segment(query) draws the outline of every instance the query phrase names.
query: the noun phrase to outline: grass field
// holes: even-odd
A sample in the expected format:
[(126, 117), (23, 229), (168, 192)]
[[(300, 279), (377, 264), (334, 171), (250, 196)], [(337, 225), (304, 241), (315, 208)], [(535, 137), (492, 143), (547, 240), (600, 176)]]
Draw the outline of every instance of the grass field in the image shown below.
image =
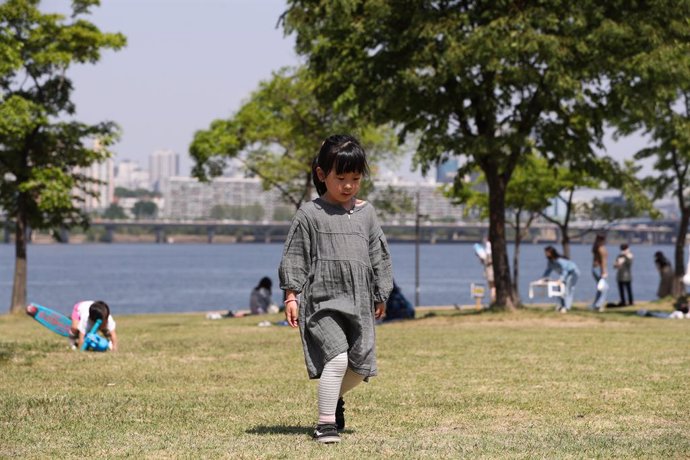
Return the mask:
[[(637, 317), (632, 310), (617, 310), (598, 314), (581, 309), (563, 316), (546, 309), (532, 308), (514, 313), (419, 312), (420, 319), (377, 327), (380, 375), (346, 396), (347, 427), (340, 445), (319, 445), (310, 439), (315, 417), (316, 382), (307, 380), (298, 334), (286, 326), (257, 327), (258, 318), (206, 320), (203, 314), (117, 316), (121, 350), (116, 353), (81, 353), (68, 350), (66, 340), (48, 331), (26, 316), (0, 316), (0, 457), (35, 458), (129, 457), (144, 458), (690, 458), (690, 399), (687, 392), (690, 375), (690, 320), (669, 320)], [(651, 304), (645, 308), (668, 309), (668, 305)]]

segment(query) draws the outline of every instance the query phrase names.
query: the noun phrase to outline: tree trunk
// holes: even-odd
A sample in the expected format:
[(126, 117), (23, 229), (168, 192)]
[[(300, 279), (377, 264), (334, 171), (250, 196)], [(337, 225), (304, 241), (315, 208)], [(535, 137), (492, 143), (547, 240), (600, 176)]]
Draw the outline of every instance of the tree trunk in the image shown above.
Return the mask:
[(686, 290), (682, 280), (685, 273), (685, 257), (686, 235), (688, 230), (690, 218), (690, 209), (686, 208), (681, 208), (681, 214), (678, 232), (676, 239), (675, 250), (675, 265), (674, 280), (672, 288), (672, 293), (675, 298), (685, 293)]
[(15, 267), (12, 296), (10, 308), (10, 312), (15, 314), (23, 312), (27, 301), (27, 218), (24, 198), (21, 194), (18, 198), (18, 206), (16, 218), (15, 233)]
[(568, 233), (568, 228), (568, 226), (561, 227), (561, 242), (563, 253), (563, 254), (566, 258), (570, 259), (570, 252), (571, 252), (569, 232)]
[(489, 189), (489, 238), (491, 243), (496, 295), (494, 306), (501, 309), (515, 310), (515, 304), (511, 294), (513, 290), (508, 260), (505, 226), (505, 195), (507, 182), (501, 175), (497, 173), (495, 168), (488, 168), (484, 171)]

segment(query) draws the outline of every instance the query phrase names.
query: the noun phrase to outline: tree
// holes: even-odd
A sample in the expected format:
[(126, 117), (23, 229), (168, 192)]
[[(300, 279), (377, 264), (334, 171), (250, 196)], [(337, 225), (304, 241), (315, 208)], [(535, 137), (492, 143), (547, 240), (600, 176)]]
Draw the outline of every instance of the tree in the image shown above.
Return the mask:
[(103, 216), (105, 219), (122, 220), (126, 219), (127, 215), (122, 207), (116, 203), (111, 203), (111, 205), (104, 211)]
[[(513, 298), (518, 305), (520, 302), (519, 287), (519, 262), (521, 243), (526, 236), (534, 219), (541, 215), (559, 191), (554, 185), (553, 177), (555, 173), (554, 169), (548, 165), (546, 160), (534, 154), (526, 156), (521, 164), (516, 167), (506, 192), (506, 208), (513, 219), (505, 221), (514, 229), (514, 247), (512, 279), (513, 283)], [(465, 183), (464, 178), (457, 176), (452, 188), (447, 187), (445, 193), (457, 203), (466, 204), (468, 212), (472, 207), (478, 209), (482, 217), (487, 217), (489, 210), (489, 202), (487, 194), (477, 185), (485, 183), (484, 177), (481, 173), (472, 184)]]
[(630, 35), (637, 33), (635, 40), (646, 45), (639, 47), (639, 51), (625, 60), (619, 62), (619, 74), (611, 81), (612, 99), (616, 101), (618, 110), (614, 115), (618, 135), (627, 135), (636, 132), (648, 137), (651, 145), (635, 153), (635, 160), (652, 159), (654, 171), (645, 180), (654, 191), (656, 197), (674, 195), (681, 213), (675, 245), (674, 295), (679, 295), (684, 289), (681, 281), (685, 270), (685, 254), (686, 238), (690, 222), (690, 200), (688, 194), (690, 187), (690, 69), (690, 1), (671, 2), (673, 10), (664, 12), (668, 19), (668, 24), (663, 31), (665, 40), (660, 39), (658, 31), (652, 35), (638, 33), (639, 29), (623, 31), (616, 37), (618, 41), (630, 40)]
[(15, 223), (15, 270), (10, 312), (21, 312), (26, 304), (27, 256), (27, 228), (50, 229), (87, 224), (88, 218), (79, 207), (79, 191), (89, 194), (94, 182), (78, 170), (109, 157), (108, 147), (118, 135), (117, 126), (111, 122), (88, 124), (74, 120), (75, 106), (71, 100), (72, 84), (66, 73), (71, 64), (97, 63), (103, 49), (119, 49), (125, 45), (125, 38), (120, 34), (103, 33), (96, 27), (82, 18), (98, 0), (73, 0), (70, 19), (58, 14), (45, 14), (38, 10), (39, 0), (9, 0), (0, 4), (0, 176), (0, 205)]
[[(551, 182), (548, 186), (554, 199), (566, 209), (563, 215), (552, 215), (544, 211), (540, 212), (541, 217), (557, 226), (559, 230), (564, 255), (570, 258), (570, 243), (573, 238), (582, 239), (585, 235), (598, 230), (605, 231), (616, 223), (624, 219), (647, 215), (656, 219), (660, 213), (654, 208), (652, 197), (644, 183), (637, 176), (641, 167), (627, 160), (621, 165), (604, 158), (597, 160), (596, 176), (564, 166), (553, 169), (547, 180)], [(578, 203), (574, 201), (575, 192), (584, 188), (597, 189), (619, 190), (621, 193), (619, 202), (609, 202), (595, 198), (590, 203)], [(587, 227), (572, 231), (571, 224), (574, 218), (590, 223)]]
[(213, 121), (209, 129), (196, 132), (189, 152), (195, 162), (192, 174), (201, 180), (207, 180), (222, 174), (228, 158), (240, 158), (249, 174), (260, 178), (265, 189), (278, 188), (285, 202), (297, 208), (312, 196), (311, 164), (321, 142), (332, 133), (352, 133), (358, 137), (367, 150), (372, 166), (381, 159), (395, 155), (398, 151), (393, 130), (389, 127), (380, 127), (361, 122), (357, 117), (340, 114), (335, 111), (331, 103), (320, 103), (314, 98), (315, 83), (302, 68), (295, 69), (285, 68), (273, 74), (272, 80), (262, 82), (250, 98), (230, 119)]
[(416, 161), (425, 169), (451, 154), (467, 159), (461, 174), (478, 166), (485, 175), (489, 191), (490, 236), (497, 294), (496, 305), (513, 308), (505, 236), (505, 195), (515, 167), (534, 149), (557, 164), (567, 160), (573, 170), (593, 170), (596, 147), (601, 147), (608, 90), (607, 80), (617, 61), (637, 52), (637, 42), (609, 45), (612, 36), (632, 22), (661, 36), (676, 8), (669, 1), (661, 5), (633, 2), (562, 2), (403, 0), (290, 0), (282, 21), (287, 33), (296, 33), (296, 50), (307, 58), (307, 65), (316, 80), (317, 97), (338, 101), (338, 105), (378, 123), (390, 122), (403, 125), (401, 136), (411, 133), (422, 133)]
[(384, 221), (395, 217), (399, 217), (415, 213), (415, 206), (414, 199), (407, 193), (403, 190), (398, 189), (391, 185), (390, 185), (378, 191), (375, 198), (373, 199), (373, 203), (376, 208), (380, 218)]
[(151, 219), (156, 217), (158, 210), (157, 206), (154, 202), (146, 200), (139, 200), (133, 205), (132, 212), (137, 220), (143, 218), (147, 218)]
[(162, 195), (158, 192), (153, 191), (141, 188), (135, 189), (130, 189), (117, 186), (119, 187), (115, 187), (114, 196), (118, 198), (142, 198), (161, 197)]

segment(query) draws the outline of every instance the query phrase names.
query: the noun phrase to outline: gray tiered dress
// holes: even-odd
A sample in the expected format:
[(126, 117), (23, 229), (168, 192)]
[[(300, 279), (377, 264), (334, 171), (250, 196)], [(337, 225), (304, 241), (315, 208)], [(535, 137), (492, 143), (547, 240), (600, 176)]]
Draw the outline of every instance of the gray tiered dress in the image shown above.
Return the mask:
[(309, 378), (319, 378), (327, 361), (344, 352), (348, 352), (349, 368), (366, 378), (376, 375), (374, 303), (386, 301), (393, 287), (392, 270), (389, 248), (376, 216), (374, 207), (366, 202), (349, 212), (340, 206), (331, 204), (320, 198), (301, 206), (294, 218), (285, 245), (279, 269), (280, 287), (301, 293), (298, 320)]

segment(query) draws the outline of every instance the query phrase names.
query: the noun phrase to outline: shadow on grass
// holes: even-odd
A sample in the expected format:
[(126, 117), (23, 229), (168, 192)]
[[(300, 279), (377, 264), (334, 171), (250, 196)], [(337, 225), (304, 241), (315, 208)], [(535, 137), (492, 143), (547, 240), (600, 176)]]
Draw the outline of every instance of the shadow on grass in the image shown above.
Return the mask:
[[(270, 426), (260, 425), (246, 430), (246, 434), (268, 435), (277, 434), (298, 434), (303, 435), (305, 434), (311, 436), (315, 426), (294, 426), (278, 425)], [(355, 433), (357, 431), (350, 429), (345, 429), (340, 433), (349, 434)]]
[(260, 425), (246, 430), (246, 433), (251, 434), (265, 435), (270, 434), (310, 434), (313, 429), (313, 426), (304, 427), (306, 426), (298, 426), (276, 425), (270, 426)]

